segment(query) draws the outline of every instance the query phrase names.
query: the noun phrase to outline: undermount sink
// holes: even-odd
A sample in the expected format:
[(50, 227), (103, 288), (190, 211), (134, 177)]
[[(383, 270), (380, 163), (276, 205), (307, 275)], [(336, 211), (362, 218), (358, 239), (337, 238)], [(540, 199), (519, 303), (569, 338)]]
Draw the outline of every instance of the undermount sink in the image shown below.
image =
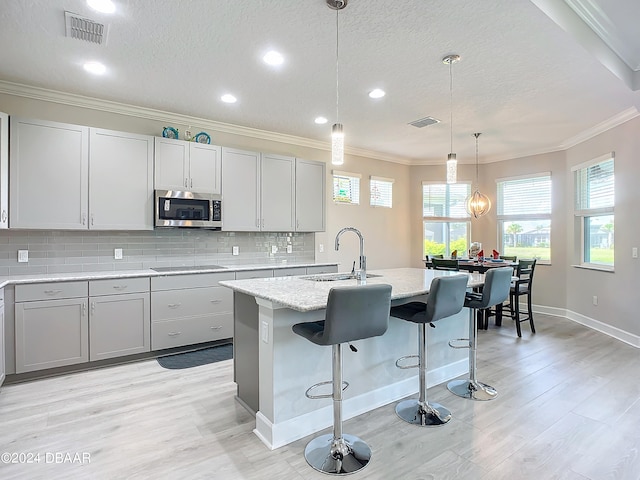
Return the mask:
[[(334, 274), (324, 274), (308, 276), (300, 277), (301, 279), (321, 282), (328, 281), (336, 281), (356, 279), (355, 274), (349, 273), (336, 273)], [(367, 273), (366, 278), (381, 277), (382, 275), (377, 274), (373, 274)]]
[(159, 267), (151, 268), (151, 270), (161, 273), (161, 272), (184, 271), (195, 272), (208, 270), (215, 269), (221, 269), (228, 268), (223, 266), (215, 265), (205, 265), (201, 266), (186, 266), (164, 267)]

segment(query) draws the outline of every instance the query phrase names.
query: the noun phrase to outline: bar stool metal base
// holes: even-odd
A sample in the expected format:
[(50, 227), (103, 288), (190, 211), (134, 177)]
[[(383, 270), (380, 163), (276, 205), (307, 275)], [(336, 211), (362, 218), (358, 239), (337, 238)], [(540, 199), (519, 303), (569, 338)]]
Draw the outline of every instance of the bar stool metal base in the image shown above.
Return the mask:
[(497, 397), (498, 393), (494, 388), (481, 382), (466, 379), (464, 380), (454, 380), (448, 383), (447, 386), (448, 390), (458, 396), (465, 398), (482, 401), (492, 400)]
[(403, 420), (408, 423), (421, 426), (429, 426), (433, 427), (443, 425), (450, 421), (452, 415), (450, 411), (438, 403), (422, 403), (416, 399), (409, 399), (401, 402), (396, 405), (396, 414)]
[(355, 435), (344, 434), (341, 439), (335, 439), (333, 434), (326, 434), (315, 438), (307, 444), (304, 455), (307, 462), (311, 467), (318, 471), (329, 474), (348, 474), (356, 472), (367, 466), (371, 458), (371, 450), (368, 444)]

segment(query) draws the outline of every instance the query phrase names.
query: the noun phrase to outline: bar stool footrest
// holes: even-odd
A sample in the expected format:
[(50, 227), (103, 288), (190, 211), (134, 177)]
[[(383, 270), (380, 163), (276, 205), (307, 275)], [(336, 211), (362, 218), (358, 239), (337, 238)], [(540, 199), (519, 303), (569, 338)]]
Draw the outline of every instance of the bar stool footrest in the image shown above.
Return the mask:
[[(325, 394), (313, 395), (311, 393), (312, 389), (320, 387), (326, 385), (333, 385), (333, 381), (325, 381), (314, 384), (305, 391), (305, 396), (310, 399), (314, 399), (331, 398), (333, 397), (333, 392), (329, 394)], [(349, 383), (345, 381), (342, 381), (343, 386), (342, 391), (346, 390), (349, 386)]]
[(402, 362), (408, 359), (419, 359), (419, 355), (409, 355), (401, 357), (400, 358), (396, 360), (395, 364), (397, 368), (404, 369), (418, 368), (419, 367), (419, 363), (418, 363), (411, 365), (401, 365), (401, 361)]
[[(455, 349), (469, 349), (472, 347), (468, 338), (457, 338), (459, 339), (450, 340), (448, 343), (449, 347)], [(464, 344), (456, 344), (456, 342), (464, 342)]]

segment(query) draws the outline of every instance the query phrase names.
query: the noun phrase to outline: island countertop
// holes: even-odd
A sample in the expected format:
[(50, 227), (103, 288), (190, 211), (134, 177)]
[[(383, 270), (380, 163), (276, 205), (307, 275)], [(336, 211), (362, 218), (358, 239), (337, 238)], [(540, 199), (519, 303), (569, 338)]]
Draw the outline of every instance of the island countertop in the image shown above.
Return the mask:
[[(327, 303), (328, 294), (331, 288), (341, 286), (356, 285), (360, 282), (354, 279), (331, 281), (315, 281), (308, 278), (332, 277), (337, 274), (327, 274), (323, 275), (305, 275), (301, 276), (220, 281), (221, 285), (242, 293), (274, 302), (297, 311), (303, 312), (324, 309)], [(474, 287), (483, 285), (484, 275), (473, 273), (442, 271), (438, 271), (419, 268), (399, 268), (395, 269), (374, 270), (368, 273), (376, 275), (366, 279), (366, 284), (390, 284), (392, 288), (391, 299), (395, 300), (412, 297), (428, 293), (432, 279), (439, 276), (465, 275), (469, 277), (468, 287)]]

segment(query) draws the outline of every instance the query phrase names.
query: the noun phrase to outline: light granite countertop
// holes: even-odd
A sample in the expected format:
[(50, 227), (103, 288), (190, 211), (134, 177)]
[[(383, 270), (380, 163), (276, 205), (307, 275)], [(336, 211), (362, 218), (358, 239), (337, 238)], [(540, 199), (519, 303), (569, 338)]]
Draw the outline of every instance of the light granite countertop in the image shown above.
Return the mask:
[(210, 268), (206, 266), (185, 266), (184, 269), (158, 272), (152, 269), (109, 271), (79, 272), (47, 274), (23, 275), (11, 277), (0, 277), (0, 288), (13, 284), (25, 284), (49, 282), (80, 281), (127, 278), (150, 277), (192, 274), (199, 274), (246, 271), (261, 270), (276, 270), (290, 268), (324, 266), (331, 266), (338, 265), (337, 262), (327, 262), (323, 263), (306, 263), (272, 264), (225, 265), (217, 265)]
[[(271, 301), (294, 310), (303, 312), (317, 310), (325, 308), (330, 289), (339, 286), (358, 285), (359, 281), (354, 279), (331, 281), (314, 281), (304, 277), (331, 277), (337, 274), (324, 274), (322, 275), (309, 275), (289, 277), (278, 277), (255, 279), (221, 281), (220, 284), (239, 292)], [(366, 284), (392, 284), (392, 300), (416, 296), (428, 293), (432, 279), (437, 276), (465, 275), (469, 277), (468, 287), (482, 286), (485, 275), (474, 273), (440, 271), (418, 268), (398, 268), (396, 269), (375, 270), (367, 273), (378, 275), (367, 279)]]

